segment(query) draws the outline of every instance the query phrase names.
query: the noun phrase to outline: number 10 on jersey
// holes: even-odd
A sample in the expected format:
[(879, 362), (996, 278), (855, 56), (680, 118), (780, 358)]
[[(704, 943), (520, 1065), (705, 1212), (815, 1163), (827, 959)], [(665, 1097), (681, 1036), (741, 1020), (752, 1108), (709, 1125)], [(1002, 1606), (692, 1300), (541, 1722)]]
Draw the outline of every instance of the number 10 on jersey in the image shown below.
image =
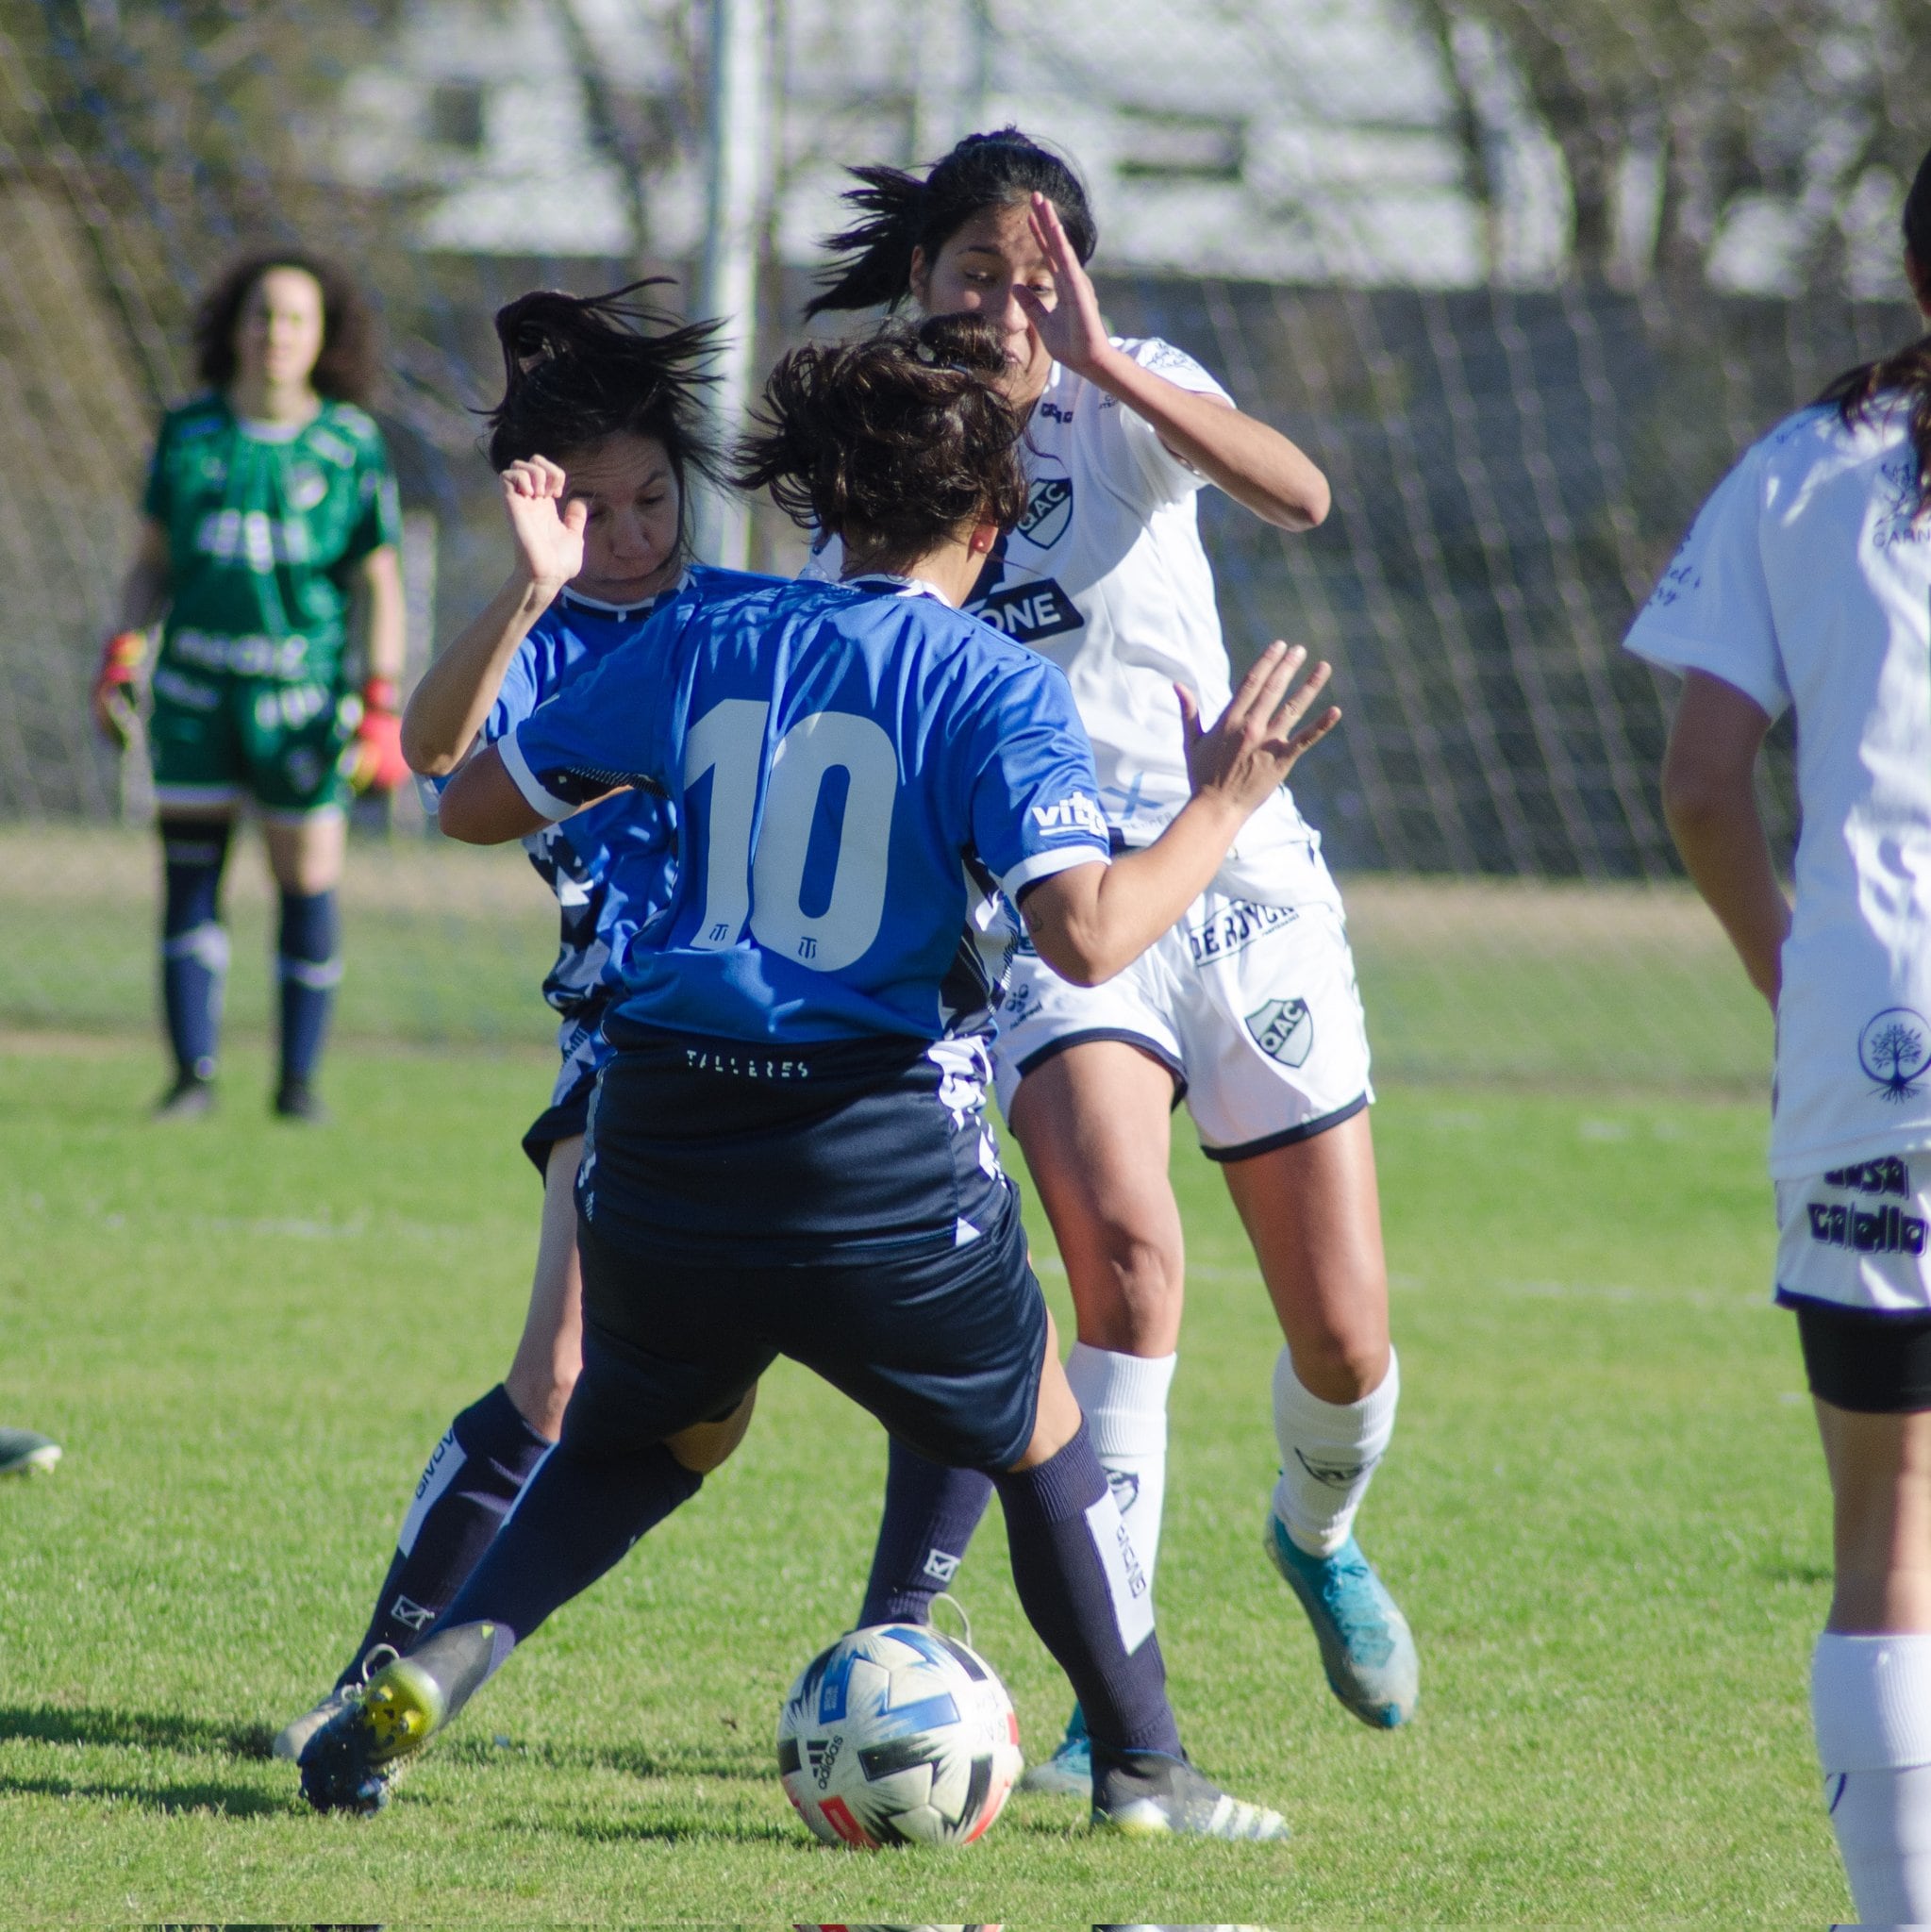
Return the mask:
[[(683, 778), (686, 794), (711, 777), (707, 849), (691, 861), (704, 879), (704, 900), (691, 946), (699, 951), (726, 950), (740, 942), (747, 926), (760, 947), (816, 971), (833, 974), (857, 961), (875, 941), (884, 916), (891, 824), (898, 789), (898, 758), (891, 739), (875, 721), (856, 713), (821, 711), (797, 720), (775, 745), (760, 788), (769, 702), (728, 698), (706, 713), (688, 733)], [(832, 838), (826, 782), (841, 771), (844, 780), (843, 810)], [(805, 909), (807, 865), (813, 872), (815, 910)]]

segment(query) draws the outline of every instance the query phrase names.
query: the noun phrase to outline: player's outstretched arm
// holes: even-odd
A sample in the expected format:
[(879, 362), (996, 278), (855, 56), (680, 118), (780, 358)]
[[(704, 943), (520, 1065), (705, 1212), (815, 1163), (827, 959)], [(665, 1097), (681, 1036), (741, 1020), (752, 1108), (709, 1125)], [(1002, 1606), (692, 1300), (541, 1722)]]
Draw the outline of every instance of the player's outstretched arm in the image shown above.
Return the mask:
[(1147, 421), (1168, 448), (1262, 520), (1295, 532), (1322, 524), (1332, 503), (1329, 486), (1323, 471), (1289, 438), (1221, 399), (1174, 385), (1112, 346), (1101, 315), (1097, 295), (1049, 197), (1035, 192), (1031, 211), (1032, 231), (1053, 268), (1055, 300), (1049, 304), (1032, 290), (1020, 285), (1013, 291), (1053, 358), (1100, 387)]
[(137, 688), (140, 667), (147, 653), (146, 632), (167, 608), (171, 589), (171, 549), (166, 528), (152, 517), (142, 519), (137, 553), (121, 590), (116, 628), (107, 640), (91, 694), (91, 706), (95, 725), (111, 741), (125, 748), (134, 730), (133, 694)]
[(1193, 795), (1157, 841), (1107, 865), (1082, 865), (1047, 877), (1025, 891), (1021, 907), (1037, 951), (1058, 974), (1078, 985), (1095, 985), (1123, 970), (1174, 925), (1210, 882), (1245, 821), (1287, 778), (1299, 758), (1340, 722), (1340, 708), (1329, 706), (1311, 723), (1303, 723), (1331, 675), (1328, 663), (1318, 663), (1296, 690), (1290, 688), (1307, 654), (1276, 640), (1244, 677), (1222, 718), (1204, 730), (1190, 691), (1178, 688)]
[(1662, 775), (1663, 807), (1672, 836), (1695, 884), (1730, 938), (1755, 988), (1775, 1008), (1780, 989), (1781, 950), (1790, 925), (1790, 908), (1776, 879), (1753, 786), (1756, 760), (1772, 721), (1753, 699), (1712, 675), (1689, 671), (1669, 738)]
[(583, 533), (589, 511), (581, 500), (569, 500), (564, 470), (541, 456), (511, 464), (503, 474), (504, 501), (516, 548), (515, 567), (491, 602), (434, 661), (410, 698), (403, 718), (402, 749), (411, 768), (427, 776), (443, 777), (463, 762), (488, 717), (514, 653), (563, 586), (583, 568)]

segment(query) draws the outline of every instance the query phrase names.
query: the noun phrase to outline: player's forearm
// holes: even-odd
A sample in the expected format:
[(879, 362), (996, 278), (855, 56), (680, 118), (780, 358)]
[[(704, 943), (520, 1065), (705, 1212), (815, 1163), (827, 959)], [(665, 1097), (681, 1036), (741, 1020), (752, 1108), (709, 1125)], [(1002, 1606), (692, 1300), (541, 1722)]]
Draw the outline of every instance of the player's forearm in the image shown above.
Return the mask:
[(1169, 448), (1253, 513), (1283, 529), (1300, 531), (1323, 522), (1331, 504), (1330, 489), (1323, 471), (1286, 436), (1219, 400), (1173, 384), (1117, 349), (1110, 349), (1090, 377), (1147, 421)]
[(116, 630), (147, 630), (164, 612), (169, 602), (170, 575), (167, 566), (142, 560), (133, 565), (124, 581), (117, 608)]
[(1670, 829), (1690, 876), (1731, 941), (1754, 987), (1774, 1007), (1780, 991), (1781, 951), (1790, 928), (1790, 908), (1776, 878), (1765, 832), (1752, 792), (1745, 787), (1726, 792), (1665, 792), (1665, 808)]
[(1076, 985), (1094, 986), (1123, 971), (1174, 926), (1216, 874), (1246, 814), (1214, 796), (1195, 795), (1151, 846), (1121, 855), (1110, 865), (1077, 868), (1041, 882), (1023, 902), (1029, 930), (1038, 953), (1059, 975)]
[(490, 604), (432, 663), (409, 699), (403, 720), (403, 752), (412, 769), (428, 776), (442, 776), (455, 770), (467, 755), (496, 700), (505, 674), (519, 646), (554, 598), (555, 591), (518, 573), (509, 578)]
[(366, 561), (363, 577), (367, 597), (365, 643), (369, 676), (399, 684), (406, 665), (406, 607), (398, 552), (387, 544), (370, 555)]

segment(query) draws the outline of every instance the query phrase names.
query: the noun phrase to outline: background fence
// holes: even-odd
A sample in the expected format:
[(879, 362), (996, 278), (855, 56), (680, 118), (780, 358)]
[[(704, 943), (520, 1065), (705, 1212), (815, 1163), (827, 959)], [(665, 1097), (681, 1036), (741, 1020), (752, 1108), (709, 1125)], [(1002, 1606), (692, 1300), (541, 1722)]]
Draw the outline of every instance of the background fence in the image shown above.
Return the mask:
[[(1382, 1065), (1407, 1072), (1626, 1080), (1754, 1080), (1766, 1032), (1677, 877), (1654, 791), (1669, 694), (1618, 641), (1699, 500), (1741, 448), (1837, 371), (1911, 332), (1895, 258), (1902, 188), (1931, 132), (1931, 10), (1904, 0), (1240, 0), (1213, 9), (1149, 0), (1039, 18), (1007, 0), (776, 0), (761, 22), (770, 79), (768, 184), (754, 368), (792, 340), (845, 164), (930, 159), (966, 128), (1011, 120), (1062, 146), (1089, 174), (1101, 221), (1100, 294), (1116, 329), (1170, 336), (1313, 453), (1334, 480), (1336, 511), (1319, 533), (1286, 538), (1207, 491), (1202, 513), (1236, 658), (1282, 632), (1334, 658), (1348, 724), (1302, 772), (1299, 791), (1347, 885)], [(140, 818), (142, 787), (90, 737), (84, 691), (129, 549), (135, 498), (158, 411), (191, 388), (186, 325), (199, 290), (240, 245), (295, 239), (355, 262), (381, 302), (391, 370), (378, 408), (403, 478), (417, 662), (491, 594), (504, 558), (474, 411), (493, 398), (492, 308), (537, 283), (586, 291), (655, 272), (691, 289), (705, 238), (706, 15), (670, 0), (334, 0), (308, 6), (193, 0), (0, 0), (0, 1015), (20, 1024), (146, 1024), (145, 855), (111, 827)], [(532, 981), (548, 915), (534, 885), (434, 843), (358, 858), (379, 982), (345, 992), (345, 1024), (386, 1035), (540, 1035)], [(753, 560), (786, 569), (798, 554), (789, 528), (758, 513)], [(1780, 841), (1790, 835), (1785, 747), (1773, 743), (1765, 791)]]

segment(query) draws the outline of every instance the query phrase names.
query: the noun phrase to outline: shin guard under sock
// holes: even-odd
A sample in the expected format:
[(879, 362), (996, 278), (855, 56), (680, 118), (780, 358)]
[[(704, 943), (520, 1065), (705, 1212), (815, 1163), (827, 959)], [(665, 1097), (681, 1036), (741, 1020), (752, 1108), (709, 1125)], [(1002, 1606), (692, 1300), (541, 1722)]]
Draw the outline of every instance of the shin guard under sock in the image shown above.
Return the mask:
[(953, 1469), (930, 1460), (893, 1438), (890, 1444), (886, 1499), (866, 1593), (857, 1621), (858, 1627), (891, 1622), (928, 1623), (932, 1598), (951, 1584), (992, 1494), (993, 1483), (980, 1472)]
[(684, 1468), (661, 1442), (637, 1453), (591, 1456), (574, 1446), (567, 1437), (545, 1459), (471, 1576), (443, 1614), (439, 1629), (478, 1622), (507, 1626), (515, 1641), (524, 1641), (560, 1605), (580, 1593), (622, 1558), (642, 1535), (698, 1491), (704, 1478)]
[(170, 1041), (180, 1075), (208, 1081), (216, 1072), (223, 997), (230, 947), (220, 919), (221, 884), (232, 829), (226, 822), (162, 818), (159, 826), (164, 857), (164, 897), (161, 949), (162, 999)]
[(524, 1420), (501, 1384), (457, 1416), (429, 1458), (398, 1535), (398, 1542), (367, 1630), (341, 1682), (359, 1681), (362, 1661), (377, 1644), (406, 1651), (431, 1625), (474, 1568), (551, 1444)]
[(1069, 1678), (1083, 1709), (1089, 1733), (1099, 1744), (1179, 1755), (1178, 1729), (1165, 1692), (1163, 1663), (1154, 1627), (1150, 1588), (1084, 1423), (1073, 1440), (1047, 1462), (1030, 1471), (1002, 1473), (993, 1478), (1006, 1513), (1014, 1579), (1024, 1608), (1040, 1639)]
[(1299, 1382), (1289, 1350), (1284, 1347), (1277, 1357), (1273, 1385), (1273, 1403), (1282, 1472), (1273, 1498), (1273, 1510), (1296, 1545), (1311, 1557), (1330, 1557), (1346, 1542), (1375, 1470), (1391, 1439), (1400, 1391), (1399, 1361), (1392, 1348), (1382, 1382), (1357, 1402), (1336, 1406), (1315, 1396)]
[(341, 977), (337, 901), (334, 891), (305, 894), (284, 891), (281, 896), (277, 967), (279, 985), (281, 1082), (284, 1087), (309, 1082), (327, 1030), (336, 987)]

